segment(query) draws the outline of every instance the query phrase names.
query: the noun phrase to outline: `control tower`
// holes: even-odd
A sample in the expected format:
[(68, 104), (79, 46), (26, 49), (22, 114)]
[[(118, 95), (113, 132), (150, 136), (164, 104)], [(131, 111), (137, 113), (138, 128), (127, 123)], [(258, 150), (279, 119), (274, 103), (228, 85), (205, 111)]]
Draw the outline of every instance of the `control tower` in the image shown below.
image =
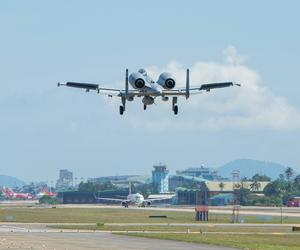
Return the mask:
[(153, 193), (168, 193), (169, 191), (169, 180), (168, 182), (169, 176), (169, 171), (166, 166), (167, 165), (157, 165), (159, 166), (154, 166), (154, 170), (152, 172), (152, 179), (153, 189)]

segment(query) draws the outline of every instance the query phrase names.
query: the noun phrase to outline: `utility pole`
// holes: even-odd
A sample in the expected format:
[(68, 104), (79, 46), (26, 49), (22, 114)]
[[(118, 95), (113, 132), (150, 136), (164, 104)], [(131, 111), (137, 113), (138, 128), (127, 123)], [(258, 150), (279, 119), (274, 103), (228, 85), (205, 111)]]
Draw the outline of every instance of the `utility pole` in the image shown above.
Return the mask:
[(281, 205), (280, 210), (281, 224), (283, 224), (283, 194), (281, 191)]

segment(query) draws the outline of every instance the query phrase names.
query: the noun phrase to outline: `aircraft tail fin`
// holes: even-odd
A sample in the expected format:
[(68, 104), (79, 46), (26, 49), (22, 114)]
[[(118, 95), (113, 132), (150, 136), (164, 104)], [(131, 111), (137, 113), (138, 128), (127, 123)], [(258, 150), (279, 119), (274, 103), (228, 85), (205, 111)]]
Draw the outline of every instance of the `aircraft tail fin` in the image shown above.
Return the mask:
[(189, 77), (190, 79), (189, 74), (189, 69), (187, 69), (186, 74), (186, 96), (185, 94), (186, 99), (188, 99), (190, 95), (190, 81)]
[(3, 194), (8, 197), (13, 196), (14, 192), (9, 188), (5, 187), (4, 189), (3, 187)]

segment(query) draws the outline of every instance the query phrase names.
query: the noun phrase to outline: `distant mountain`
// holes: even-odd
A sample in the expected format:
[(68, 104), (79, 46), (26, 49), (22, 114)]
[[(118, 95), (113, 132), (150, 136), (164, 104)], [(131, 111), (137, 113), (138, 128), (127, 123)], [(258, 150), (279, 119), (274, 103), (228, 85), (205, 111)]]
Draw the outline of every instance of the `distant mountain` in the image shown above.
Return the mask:
[(246, 159), (238, 159), (233, 161), (232, 161), (216, 169), (219, 175), (223, 177), (227, 177), (231, 179), (232, 175), (231, 174), (233, 170), (239, 170), (240, 172), (240, 178), (244, 177), (251, 178), (254, 174), (258, 173), (264, 175), (265, 175), (273, 179), (274, 179), (278, 178), (281, 173), (283, 173), (288, 166), (284, 166), (280, 164), (276, 163)]
[(26, 184), (25, 182), (14, 177), (4, 175), (0, 175), (0, 186), (10, 187), (12, 188), (18, 186), (16, 187), (21, 187)]

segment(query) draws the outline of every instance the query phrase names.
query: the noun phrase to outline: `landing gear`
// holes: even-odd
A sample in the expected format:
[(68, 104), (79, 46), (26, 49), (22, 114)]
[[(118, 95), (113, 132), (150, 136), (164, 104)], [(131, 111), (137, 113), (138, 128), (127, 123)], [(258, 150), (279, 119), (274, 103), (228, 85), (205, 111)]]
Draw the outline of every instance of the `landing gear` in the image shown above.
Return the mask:
[(177, 103), (177, 97), (173, 97), (172, 100), (172, 109), (175, 115), (179, 114), (178, 113), (178, 106), (176, 105)]
[(143, 109), (146, 110), (147, 107), (144, 103)]
[(126, 99), (123, 95), (121, 99), (122, 103), (122, 104), (119, 108), (120, 115), (123, 115), (124, 111), (125, 111)]
[(120, 115), (123, 115), (125, 108), (124, 110), (124, 106), (120, 106), (119, 109)]
[(179, 106), (175, 105), (173, 110), (175, 115), (179, 114), (178, 113), (178, 107)]

